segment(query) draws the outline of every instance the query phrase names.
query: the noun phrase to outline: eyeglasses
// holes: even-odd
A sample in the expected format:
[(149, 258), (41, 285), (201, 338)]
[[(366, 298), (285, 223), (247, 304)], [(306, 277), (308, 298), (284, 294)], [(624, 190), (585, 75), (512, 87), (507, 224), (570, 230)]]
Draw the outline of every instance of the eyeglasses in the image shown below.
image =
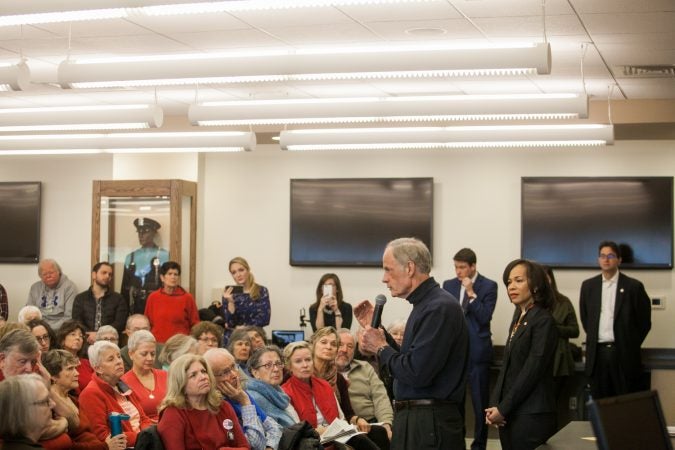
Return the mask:
[(236, 366), (234, 363), (231, 367), (221, 370), (223, 371), (218, 372), (214, 372), (214, 376), (217, 378), (222, 377), (226, 377), (230, 375), (234, 372), (236, 373)]
[(214, 344), (218, 344), (218, 339), (213, 337), (200, 337), (199, 340), (200, 341), (205, 343)]
[(48, 397), (43, 400), (37, 401), (32, 402), (33, 405), (42, 406), (51, 406), (51, 403), (52, 401), (50, 397)]
[(613, 254), (600, 254), (599, 257), (599, 259), (605, 259), (610, 260), (617, 259), (617, 255)]
[(264, 367), (267, 370), (273, 370), (271, 369), (276, 368), (280, 369), (284, 367), (284, 365), (281, 361), (277, 361), (275, 362), (269, 362), (265, 364), (262, 364), (256, 367), (255, 368), (255, 369), (259, 369)]
[(46, 334), (42, 336), (36, 336), (37, 341), (40, 342), (50, 342), (50, 336), (47, 334)]

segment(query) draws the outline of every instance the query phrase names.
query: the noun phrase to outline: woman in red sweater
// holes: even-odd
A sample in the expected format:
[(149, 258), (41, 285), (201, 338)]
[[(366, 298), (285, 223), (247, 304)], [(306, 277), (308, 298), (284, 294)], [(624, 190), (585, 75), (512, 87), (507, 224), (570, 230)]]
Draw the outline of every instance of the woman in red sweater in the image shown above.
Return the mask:
[(78, 401), (72, 394), (78, 387), (79, 374), (77, 370), (80, 363), (77, 357), (64, 350), (51, 350), (42, 356), (42, 364), (49, 373), (51, 380), (51, 398), (62, 405), (62, 409), (69, 412), (68, 416), (74, 418), (70, 420), (67, 434), (69, 441), (65, 446), (56, 439), (40, 442), (44, 448), (49, 449), (110, 450), (125, 450), (126, 439), (123, 434), (113, 437), (109, 437), (104, 441), (99, 440), (91, 431), (91, 424), (86, 415), (81, 412)]
[(134, 447), (138, 433), (153, 424), (143, 410), (139, 399), (125, 383), (121, 382), (121, 378), (124, 373), (124, 367), (119, 348), (115, 344), (108, 341), (98, 341), (88, 348), (89, 359), (95, 371), (91, 381), (79, 396), (80, 409), (91, 421), (92, 431), (101, 441), (105, 441), (111, 434), (108, 415), (112, 412), (129, 415), (130, 419), (121, 422), (126, 447)]
[(149, 295), (146, 305), (145, 314), (151, 323), (151, 331), (159, 343), (164, 343), (172, 336), (176, 334), (190, 335), (191, 327), (199, 322), (198, 310), (194, 298), (179, 285), (180, 281), (181, 267), (176, 261), (167, 261), (160, 267), (160, 278), (163, 286)]
[(240, 425), (235, 412), (227, 401), (223, 401), (221, 394), (217, 391), (215, 377), (202, 355), (187, 354), (179, 357), (171, 363), (166, 396), (160, 407), (160, 416), (158, 431), (166, 450), (239, 449), (251, 449)]

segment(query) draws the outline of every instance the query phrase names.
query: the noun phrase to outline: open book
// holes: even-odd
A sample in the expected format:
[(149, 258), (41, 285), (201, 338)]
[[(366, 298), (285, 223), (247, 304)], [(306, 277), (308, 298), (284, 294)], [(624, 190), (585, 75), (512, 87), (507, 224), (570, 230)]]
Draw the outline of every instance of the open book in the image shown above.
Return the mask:
[(352, 436), (365, 433), (359, 431), (356, 427), (341, 419), (336, 418), (321, 435), (321, 444), (327, 443), (332, 441), (336, 441), (340, 443), (345, 444)]

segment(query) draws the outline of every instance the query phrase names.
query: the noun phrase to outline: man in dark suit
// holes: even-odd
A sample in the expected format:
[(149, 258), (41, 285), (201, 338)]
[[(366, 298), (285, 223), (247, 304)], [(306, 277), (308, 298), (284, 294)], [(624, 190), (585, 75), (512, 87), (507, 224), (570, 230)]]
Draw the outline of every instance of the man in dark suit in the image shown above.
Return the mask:
[(474, 440), (471, 446), (471, 450), (485, 450), (487, 441), (487, 429), (484, 410), (488, 407), (489, 395), (489, 369), (492, 358), (492, 346), (490, 324), (497, 298), (497, 283), (479, 274), (476, 269), (477, 258), (475, 252), (468, 248), (463, 248), (457, 252), (453, 258), (457, 277), (443, 282), (443, 288), (460, 301), (467, 321), (470, 342), (469, 383), (475, 419)]
[(592, 397), (597, 398), (614, 396), (642, 390), (640, 379), (642, 371), (640, 347), (651, 327), (651, 302), (642, 283), (619, 272), (621, 260), (620, 248), (615, 242), (605, 241), (599, 245), (599, 263), (602, 273), (583, 282), (580, 293), (580, 316), (586, 335), (586, 375), (589, 377)]

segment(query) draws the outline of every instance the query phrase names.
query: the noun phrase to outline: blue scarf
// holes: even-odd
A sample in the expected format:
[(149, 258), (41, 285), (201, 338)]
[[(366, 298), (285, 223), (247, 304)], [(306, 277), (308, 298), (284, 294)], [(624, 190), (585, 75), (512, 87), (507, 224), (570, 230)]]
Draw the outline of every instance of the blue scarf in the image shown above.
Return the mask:
[(254, 398), (257, 403), (267, 414), (273, 418), (283, 427), (291, 426), (296, 423), (295, 419), (289, 415), (286, 409), (290, 405), (290, 400), (287, 394), (280, 388), (256, 379), (250, 379), (247, 383), (247, 392)]

